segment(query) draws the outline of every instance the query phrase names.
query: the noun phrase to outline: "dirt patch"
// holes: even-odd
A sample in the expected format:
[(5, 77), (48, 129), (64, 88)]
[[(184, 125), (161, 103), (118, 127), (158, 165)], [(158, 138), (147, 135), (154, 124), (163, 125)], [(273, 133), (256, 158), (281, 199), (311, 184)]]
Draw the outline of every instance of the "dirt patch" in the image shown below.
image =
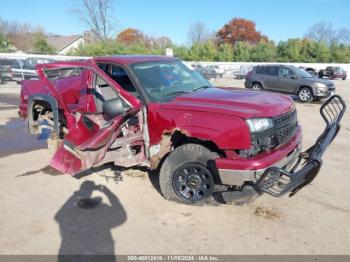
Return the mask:
[(134, 177), (145, 178), (146, 174), (147, 173), (137, 170), (128, 170), (124, 172), (124, 175), (131, 177)]
[(18, 109), (18, 106), (0, 106), (0, 111), (4, 111)]
[(263, 218), (272, 220), (281, 219), (281, 215), (276, 211), (273, 209), (269, 207), (257, 207), (254, 212), (254, 215), (258, 217), (262, 217)]

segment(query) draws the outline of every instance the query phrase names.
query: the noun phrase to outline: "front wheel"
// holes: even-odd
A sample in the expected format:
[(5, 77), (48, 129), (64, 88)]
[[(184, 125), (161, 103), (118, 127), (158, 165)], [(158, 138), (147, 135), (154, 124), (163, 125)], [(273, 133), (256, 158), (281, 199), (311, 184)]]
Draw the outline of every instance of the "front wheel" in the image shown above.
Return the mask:
[(259, 83), (253, 83), (251, 87), (253, 90), (259, 91), (263, 90), (262, 85)]
[(165, 199), (187, 204), (202, 203), (212, 197), (212, 195), (214, 188), (214, 172), (210, 166), (210, 162), (217, 158), (217, 154), (202, 146), (197, 144), (186, 144), (176, 148), (165, 160), (160, 170), (160, 174), (159, 179), (161, 191)]
[(301, 102), (306, 103), (313, 101), (314, 97), (311, 89), (306, 87), (302, 88), (301, 88), (298, 93), (298, 97)]

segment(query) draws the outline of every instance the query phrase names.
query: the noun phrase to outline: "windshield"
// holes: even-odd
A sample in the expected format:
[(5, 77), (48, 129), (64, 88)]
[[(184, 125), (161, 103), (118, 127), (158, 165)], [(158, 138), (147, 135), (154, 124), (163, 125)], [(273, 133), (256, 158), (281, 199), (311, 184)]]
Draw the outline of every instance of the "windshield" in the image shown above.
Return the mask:
[(293, 66), (293, 70), (297, 77), (302, 78), (312, 78), (315, 76), (313, 76), (306, 71), (306, 70), (299, 68)]
[(179, 61), (156, 61), (154, 62), (149, 62), (139, 63), (131, 65), (131, 68), (143, 88), (152, 101), (166, 101), (183, 94), (194, 92), (201, 89), (213, 87), (208, 81), (195, 71), (190, 69), (181, 62)]

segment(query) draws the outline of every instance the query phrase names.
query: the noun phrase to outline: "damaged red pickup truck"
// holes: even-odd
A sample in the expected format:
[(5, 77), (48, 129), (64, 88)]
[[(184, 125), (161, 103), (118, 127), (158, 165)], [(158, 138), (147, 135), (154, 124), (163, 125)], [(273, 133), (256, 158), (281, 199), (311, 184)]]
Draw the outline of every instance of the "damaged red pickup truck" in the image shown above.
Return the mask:
[(111, 162), (120, 167), (146, 166), (150, 169), (159, 170), (159, 179), (161, 191), (165, 198), (185, 203), (201, 202), (210, 197), (217, 188), (242, 192), (248, 188), (252, 188), (260, 194), (264, 192), (277, 196), (295, 192), (313, 180), (320, 168), (322, 154), (336, 135), (340, 127), (340, 122), (345, 110), (345, 105), (340, 96), (333, 96), (321, 107), (321, 114), (328, 125), (313, 147), (301, 154), (301, 143), (302, 135), (293, 101), (286, 96), (264, 92), (258, 92), (241, 89), (227, 89), (217, 88), (176, 58), (157, 56), (112, 56), (92, 59), (86, 62), (60, 62), (36, 66), (40, 80), (23, 81), (22, 86), (19, 113), (22, 118), (28, 120), (30, 134), (39, 134), (45, 128), (50, 128), (51, 134), (50, 139), (57, 142), (57, 148), (50, 163), (52, 167), (72, 175), (84, 170)]

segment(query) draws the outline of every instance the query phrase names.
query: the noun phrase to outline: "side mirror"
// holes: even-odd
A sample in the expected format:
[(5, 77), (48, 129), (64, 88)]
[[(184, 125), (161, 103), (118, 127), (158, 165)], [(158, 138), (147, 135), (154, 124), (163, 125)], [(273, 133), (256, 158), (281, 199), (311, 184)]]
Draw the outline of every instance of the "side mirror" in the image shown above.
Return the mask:
[(291, 75), (291, 77), (289, 78), (293, 79), (297, 79), (297, 76), (295, 75)]
[(126, 111), (130, 109), (130, 107), (124, 104), (124, 102), (119, 98), (113, 98), (115, 99), (111, 99), (104, 102), (102, 106), (103, 114), (107, 119), (111, 119), (126, 112)]

